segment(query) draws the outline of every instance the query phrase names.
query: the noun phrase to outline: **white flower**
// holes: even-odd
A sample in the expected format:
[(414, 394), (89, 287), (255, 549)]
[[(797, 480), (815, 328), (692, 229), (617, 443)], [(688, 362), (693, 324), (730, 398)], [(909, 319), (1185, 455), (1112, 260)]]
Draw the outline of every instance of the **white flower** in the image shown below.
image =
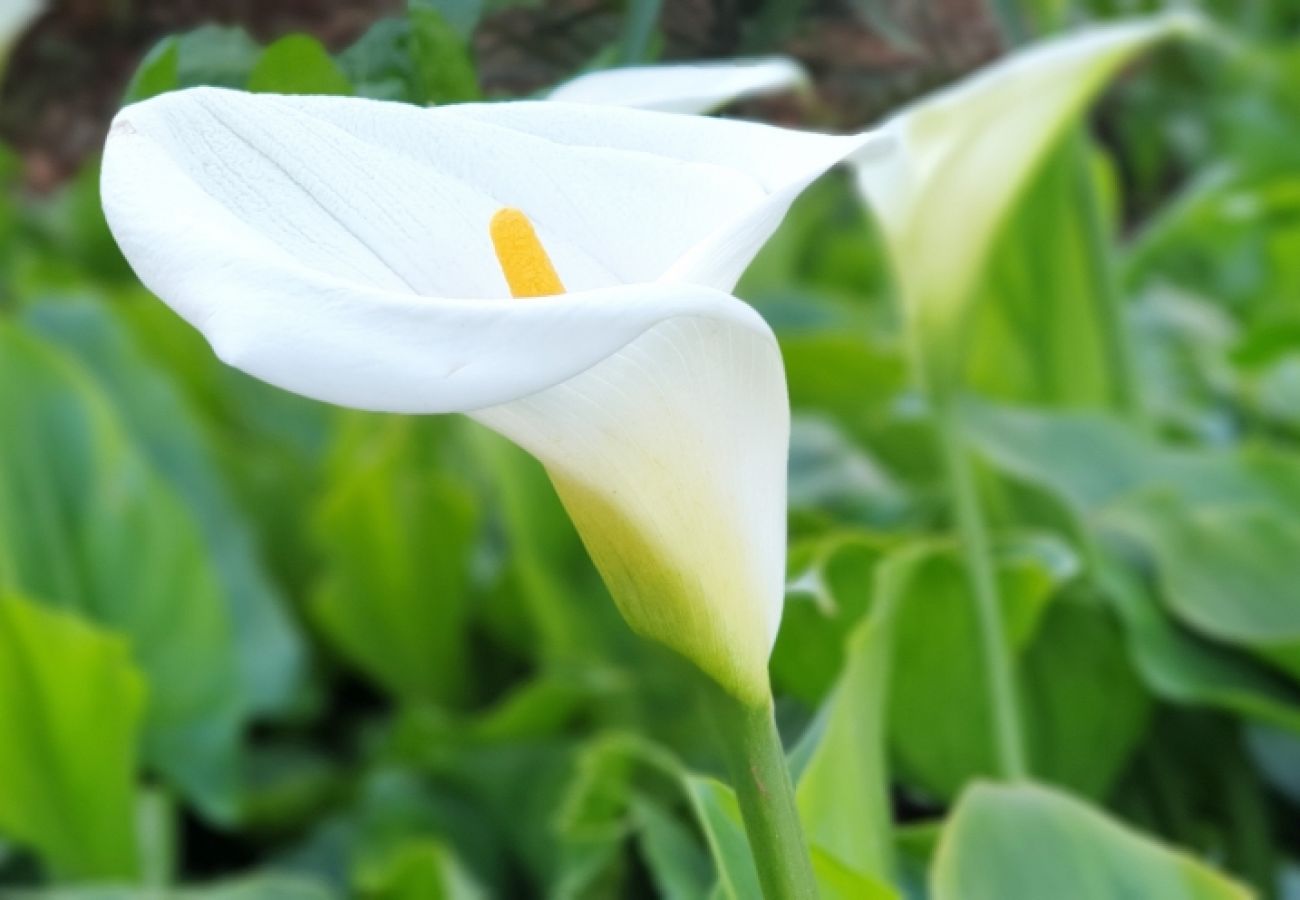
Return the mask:
[(1000, 226), (1047, 155), (1092, 100), (1127, 62), (1155, 41), (1198, 28), (1200, 20), (1184, 15), (1167, 15), (1097, 26), (1037, 44), (1007, 57), (951, 87), (924, 98), (886, 121), (883, 130), (895, 137), (898, 153), (857, 166), (859, 187), (876, 212), (889, 243), (908, 311), (923, 335), (958, 333), (963, 325), (962, 316)]
[(757, 59), (677, 63), (604, 70), (579, 76), (555, 88), (550, 95), (551, 100), (687, 113), (707, 113), (734, 101), (794, 90), (807, 90), (809, 82), (806, 72), (794, 61), (782, 56)]
[[(103, 163), (103, 203), (114, 234), (142, 281), (206, 336), (222, 359), (258, 378), (308, 397), (356, 408), (413, 413), (465, 412), (519, 443), (542, 460), (631, 627), (682, 652), (744, 701), (757, 703), (767, 696), (766, 664), (782, 613), (788, 408), (782, 364), (773, 335), (755, 311), (727, 293), (800, 190), (836, 161), (881, 145), (875, 137), (838, 138), (689, 116), (546, 102), (455, 106), (431, 109), (345, 98), (283, 97), (203, 89), (160, 96), (122, 111), (112, 128)], [(513, 300), (506, 272), (520, 294), (567, 293)]]

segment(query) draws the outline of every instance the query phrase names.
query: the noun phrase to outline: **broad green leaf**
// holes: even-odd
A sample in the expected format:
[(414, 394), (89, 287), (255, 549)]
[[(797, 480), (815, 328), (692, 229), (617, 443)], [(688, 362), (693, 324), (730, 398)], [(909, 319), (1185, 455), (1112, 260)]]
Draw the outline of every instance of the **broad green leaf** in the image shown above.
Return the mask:
[(1245, 648), (1300, 677), (1300, 604), (1296, 604), (1296, 562), (1300, 557), (1300, 528), (1293, 517), (1267, 507), (1237, 506), (1198, 510), (1163, 494), (1133, 500), (1107, 519), (1137, 539), (1154, 558), (1162, 599), (1175, 616), (1194, 630), (1213, 639)]
[(168, 37), (154, 45), (137, 67), (123, 97), (123, 105), (142, 101), (166, 92), (177, 89), (180, 84), (180, 40), (175, 37)]
[[(1166, 544), (1162, 592), (1167, 610), (1191, 609), (1188, 622), (1219, 628), (1219, 637), (1227, 635), (1216, 618), (1225, 604), (1236, 604), (1235, 596), (1211, 595), (1202, 583), (1189, 584), (1169, 553), (1183, 538), (1195, 538), (1202, 530), (1195, 521), (1166, 523), (1159, 509), (1172, 505), (1210, 519), (1245, 515), (1273, 520), (1273, 537), (1286, 542), (1287, 518), (1300, 504), (1298, 471), (1292, 459), (1274, 454), (1164, 448), (1103, 415), (1046, 413), (967, 404), (967, 436), (996, 468), (1055, 497), (1077, 520), (1071, 525), (1089, 545), (1094, 577), (1123, 624), (1138, 674), (1153, 692), (1171, 702), (1214, 706), (1292, 728), (1300, 724), (1300, 695), (1244, 656), (1194, 634), (1173, 622), (1106, 539), (1120, 525), (1130, 541), (1136, 536), (1159, 564), (1161, 543)], [(1228, 546), (1217, 546), (1190, 564), (1194, 568), (1213, 562), (1220, 579), (1272, 579), (1272, 563), (1255, 559), (1265, 548), (1239, 545), (1250, 537), (1241, 535)], [(1275, 588), (1246, 599), (1244, 605), (1279, 604)]]
[(408, 9), (408, 17), (410, 41), (408, 45), (414, 68), (414, 86), (418, 93), (412, 100), (426, 104), (441, 104), (479, 99), (480, 93), (477, 74), (465, 37), (456, 30), (442, 13), (426, 0), (411, 0)]
[(263, 51), (249, 74), (247, 86), (249, 91), (288, 94), (350, 95), (354, 92), (351, 83), (320, 42), (307, 35), (296, 34), (284, 37), (270, 45)]
[(698, 837), (677, 818), (669, 814), (661, 805), (641, 797), (635, 797), (632, 802), (631, 815), (633, 824), (640, 834), (642, 854), (660, 895), (665, 900), (702, 900), (708, 895), (713, 876), (712, 867), (700, 844)]
[(749, 900), (763, 896), (735, 795), (729, 787), (713, 778), (689, 777), (687, 783), (699, 822), (705, 833), (718, 873), (721, 895), (728, 900)]
[(1293, 458), (1265, 452), (1237, 452), (1165, 447), (1104, 414), (1048, 412), (970, 402), (963, 406), (963, 433), (992, 465), (1013, 478), (1049, 491), (1077, 515), (1088, 518), (1135, 495), (1159, 491), (1171, 493), (1194, 505), (1270, 506), (1284, 513), (1300, 508), (1300, 467)]
[(928, 898), (926, 887), (928, 876), (945, 821), (941, 820), (924, 820), (909, 824), (901, 824), (894, 830), (899, 872), (897, 882), (906, 898)]
[(789, 468), (789, 503), (792, 509), (812, 515), (831, 516), (839, 523), (854, 523), (869, 527), (895, 523), (904, 515), (909, 501), (901, 486), (865, 451), (854, 444), (829, 418), (798, 416), (792, 422)]
[[(972, 776), (996, 772), (991, 713), (988, 705), (987, 672), (980, 645), (973, 636), (978, 634), (978, 618), (961, 557), (949, 548), (937, 545), (927, 548), (928, 556), (907, 567), (896, 614), (889, 700), (889, 739), (900, 779), (938, 798), (953, 797)], [(1035, 552), (1004, 556), (999, 567), (1003, 612), (1010, 644), (1020, 652), (1032, 641), (1062, 575), (1050, 558)]]
[(150, 696), (145, 725), (144, 754), (147, 763), (160, 771), (211, 816), (232, 817), (236, 756), (247, 703), (240, 689), (230, 622), (201, 532), (177, 497), (134, 448), (106, 398), (66, 358), (11, 326), (0, 324), (0, 433), (5, 434), (5, 452), (0, 468), (0, 584), (83, 615), (124, 635), (148, 681)]
[[(1042, 164), (992, 245), (987, 269), (979, 284), (966, 349), (968, 358), (964, 382), (983, 395), (1043, 405), (1122, 409), (1126, 399), (1119, 381), (1124, 364), (1115, 315), (1108, 299), (1116, 290), (1109, 260), (1113, 227), (1114, 185), (1100, 165), (1093, 165), (1085, 139), (1066, 139)], [(1109, 188), (1105, 201), (1099, 195)]]
[(684, 776), (677, 762), (659, 747), (629, 735), (613, 733), (600, 738), (578, 753), (573, 780), (568, 786), (554, 822), (561, 846), (559, 873), (549, 895), (561, 900), (625, 895), (632, 889), (628, 849), (635, 845), (664, 896), (684, 900), (702, 900), (713, 878), (711, 863), (685, 820), (674, 817), (671, 810), (684, 804)]
[(486, 507), (500, 514), (505, 572), (513, 597), (523, 608), (509, 624), (525, 633), (520, 639), (531, 645), (535, 657), (547, 662), (570, 662), (600, 654), (601, 625), (617, 615), (605, 591), (597, 587), (593, 597), (594, 569), (543, 468), (527, 453), (499, 435), (468, 422), (462, 433), (486, 479)]
[(448, 849), (436, 841), (425, 839), (407, 841), (396, 846), (381, 859), (368, 862), (358, 874), (358, 887), (364, 896), (373, 900), (486, 900), (488, 895), (463, 868)]
[(25, 322), (45, 338), (69, 351), (91, 372), (151, 465), (184, 501), (202, 532), (231, 615), (244, 692), (254, 712), (267, 712), (285, 708), (292, 701), (302, 679), (305, 653), (301, 638), (286, 611), (287, 602), (266, 571), (248, 518), (232, 501), (230, 485), (221, 471), (213, 442), (203, 422), (172, 380), (140, 352), (133, 337), (104, 305), (86, 301), (38, 304), (26, 311)]
[(1146, 729), (1151, 703), (1128, 658), (1122, 634), (1106, 608), (1096, 603), (1084, 603), (1067, 594), (1048, 608), (1038, 634), (1020, 659), (1020, 685), (1034, 775), (1089, 797), (1104, 798), (1132, 755)]
[(951, 379), (950, 356), (965, 343), (963, 331), (976, 282), (986, 266), (989, 253), (1014, 204), (1060, 139), (1120, 68), (1156, 41), (1190, 30), (1195, 22), (1184, 17), (1166, 16), (1120, 22), (1045, 41), (1018, 52), (949, 89), (933, 95), (898, 114), (885, 126), (897, 135), (901, 146), (891, 163), (859, 166), (859, 186), (874, 208), (890, 244), (906, 309), (939, 377)]
[(871, 591), (876, 565), (883, 551), (880, 541), (850, 533), (837, 533), (794, 545), (789, 556), (793, 578), (787, 589), (787, 597), (780, 630), (770, 664), (774, 688), (780, 695), (795, 697), (811, 708), (819, 707), (844, 668), (847, 640), (871, 603)]
[(1293, 803), (1300, 801), (1300, 737), (1282, 730), (1260, 725), (1248, 727), (1245, 733), (1246, 743), (1251, 759), (1264, 778), (1285, 797)]
[(146, 687), (123, 639), (69, 614), (40, 605), (13, 593), (0, 593), (0, 832), (35, 849), (53, 872), (64, 878), (132, 878), (137, 872), (137, 857), (133, 827), (139, 732), (145, 704)]
[[(888, 884), (894, 874), (889, 768), (885, 759), (894, 615), (915, 567), (925, 560), (924, 545), (913, 545), (911, 549), (898, 551), (881, 562), (873, 580), (875, 601), (869, 615), (855, 626), (846, 643), (846, 658), (842, 673), (823, 711), (816, 747), (798, 779), (797, 800), (805, 834), (811, 846), (826, 857), (823, 866), (829, 877), (842, 868), (876, 884)], [(876, 550), (849, 545), (850, 552), (867, 553), (870, 565), (875, 566)], [(838, 595), (843, 588), (831, 579), (830, 591)], [(822, 893), (832, 893), (824, 883)]]
[(409, 702), (455, 703), (464, 700), (470, 685), (467, 626), (469, 573), (476, 529), (473, 495), (439, 471), (437, 459), (445, 422), (416, 418), (353, 416), (347, 419), (335, 455), (337, 476), (323, 497), (314, 525), (325, 566), (311, 607), (317, 622), (333, 644), (351, 661), (395, 696)]
[(1294, 305), (1287, 300), (1300, 289), (1300, 183), (1282, 137), (1294, 128), (1297, 97), (1288, 97), (1274, 110), (1265, 109), (1263, 94), (1269, 87), (1293, 84), (1300, 69), (1300, 54), (1290, 47), (1291, 71), (1272, 71), (1263, 48), (1257, 45), (1241, 58), (1250, 57), (1258, 75), (1245, 90), (1254, 93), (1255, 104), (1241, 105), (1258, 128), (1226, 128), (1222, 137), (1228, 142), (1250, 131), (1265, 132), (1253, 155), (1232, 156), (1196, 175), (1139, 233), (1125, 256), (1126, 281), (1134, 291), (1165, 284), (1211, 297), (1252, 329), (1283, 325), (1279, 337), (1286, 338), (1285, 319), (1294, 317)]
[(1282, 679), (1243, 656), (1184, 631), (1162, 614), (1156, 597), (1130, 572), (1113, 558), (1102, 558), (1097, 580), (1123, 621), (1135, 665), (1145, 684), (1159, 697), (1173, 703), (1214, 707), (1300, 733), (1300, 693)]
[(264, 384), (220, 362), (200, 333), (164, 304), (140, 289), (115, 297), (114, 314), (129, 329), (142, 353), (161, 368), (215, 435), (215, 448), (237, 496), (244, 500), (246, 513), (258, 535), (263, 561), (274, 581), (291, 595), (305, 595), (314, 585), (317, 560), (309, 545), (309, 529), (303, 526), (303, 515), (319, 491), (318, 478), (331, 441), (337, 410)]
[(1114, 900), (1121, 897), (1148, 900), (1250, 900), (1250, 892), (1189, 856), (1163, 846), (1111, 820), (1102, 813), (1059, 791), (1029, 784), (1017, 786), (978, 785), (965, 792), (946, 826), (932, 873), (931, 890), (932, 900), (1042, 900), (1067, 896), (1074, 900)]
[(262, 53), (261, 48), (240, 28), (206, 25), (181, 35), (167, 37), (153, 47), (138, 67), (125, 94), (124, 103), (137, 102), (168, 91), (199, 86), (245, 88), (249, 75)]
[(821, 900), (897, 900), (901, 896), (895, 889), (842, 863), (839, 858), (824, 851), (815, 845), (811, 850), (811, 858)]
[(338, 56), (337, 61), (358, 95), (375, 99), (417, 102), (413, 66), (409, 48), (411, 39), (409, 26), (405, 19), (387, 18), (378, 21), (360, 38)]
[(663, 0), (626, 0), (623, 27), (617, 50), (617, 62), (621, 65), (634, 65), (649, 62), (653, 57), (655, 40), (658, 36), (660, 18), (663, 6)]
[(513, 0), (408, 0), (408, 7), (425, 6), (436, 11), (463, 41), (469, 42), (485, 11), (495, 11), (513, 4)]

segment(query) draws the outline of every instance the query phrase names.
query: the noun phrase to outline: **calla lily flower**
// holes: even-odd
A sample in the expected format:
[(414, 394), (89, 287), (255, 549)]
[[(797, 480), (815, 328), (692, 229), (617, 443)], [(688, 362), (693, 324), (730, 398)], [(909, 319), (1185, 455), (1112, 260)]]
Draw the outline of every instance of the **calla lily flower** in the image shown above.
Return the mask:
[(579, 76), (558, 86), (549, 95), (551, 100), (685, 113), (708, 113), (732, 102), (795, 90), (807, 90), (810, 83), (807, 74), (798, 63), (786, 57), (769, 57), (760, 59), (693, 62), (610, 69)]
[[(896, 153), (865, 155), (855, 167), (859, 188), (880, 219), (909, 309), (923, 334), (952, 334), (962, 327), (961, 315), (1001, 224), (1044, 159), (1083, 110), (1125, 64), (1156, 41), (1204, 29), (1201, 18), (1179, 13), (1098, 26), (1037, 44), (1009, 56), (949, 88), (929, 95), (889, 119), (881, 129), (895, 138)], [(703, 113), (740, 98), (791, 86), (802, 72), (792, 60), (772, 58), (757, 64), (743, 61), (662, 65), (593, 73), (562, 86), (552, 97), (579, 98), (587, 102)]]
[(783, 596), (788, 405), (780, 353), (768, 325), (728, 291), (801, 189), (849, 154), (878, 152), (884, 145), (875, 134), (845, 139), (691, 116), (548, 102), (471, 104), (430, 109), (351, 98), (285, 97), (198, 88), (154, 98), (121, 111), (112, 128), (103, 163), (102, 196), (112, 232), (143, 283), (204, 334), (222, 360), (276, 386), (322, 401), (362, 409), (410, 413), (464, 412), (510, 438), (542, 460), (623, 614), (634, 630), (681, 651), (744, 703), (760, 704), (770, 696), (765, 666), (778, 628)]
[[(1013, 54), (949, 88), (926, 97), (888, 120), (882, 129), (895, 137), (899, 152), (882, 161), (856, 166), (858, 185), (878, 216), (891, 250), (906, 308), (922, 341), (941, 342), (958, 337), (972, 295), (1000, 226), (1046, 157), (1085, 108), (1124, 65), (1155, 42), (1201, 28), (1201, 20), (1183, 13), (1092, 27), (1064, 37), (1048, 40)], [(936, 352), (952, 354), (951, 343)]]

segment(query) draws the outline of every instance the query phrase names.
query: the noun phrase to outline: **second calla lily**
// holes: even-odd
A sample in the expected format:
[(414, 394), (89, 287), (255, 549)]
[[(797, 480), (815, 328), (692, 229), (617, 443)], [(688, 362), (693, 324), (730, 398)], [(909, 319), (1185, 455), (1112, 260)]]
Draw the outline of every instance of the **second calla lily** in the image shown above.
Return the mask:
[(879, 219), (893, 258), (905, 306), (919, 340), (938, 358), (957, 359), (969, 305), (998, 230), (1047, 156), (1095, 97), (1126, 64), (1158, 41), (1201, 30), (1203, 23), (1193, 15), (1177, 13), (1097, 25), (1017, 51), (956, 84), (924, 98), (890, 118), (881, 128), (895, 138), (899, 152), (891, 154), (887, 165), (865, 160), (857, 169), (859, 187)]
[(545, 102), (472, 105), (430, 109), (352, 99), (283, 97), (201, 89), (162, 96), (122, 111), (112, 129), (103, 166), (103, 203), (115, 237), (144, 283), (198, 329), (226, 362), (281, 388), (346, 407), (412, 413), (465, 412), (515, 441), (543, 461), (626, 619), (634, 629), (683, 653), (744, 703), (767, 703), (767, 660), (779, 623), (783, 597), (788, 406), (782, 364), (774, 336), (758, 314), (727, 292), (802, 188), (833, 164), (878, 142), (875, 136), (838, 138), (688, 116)]

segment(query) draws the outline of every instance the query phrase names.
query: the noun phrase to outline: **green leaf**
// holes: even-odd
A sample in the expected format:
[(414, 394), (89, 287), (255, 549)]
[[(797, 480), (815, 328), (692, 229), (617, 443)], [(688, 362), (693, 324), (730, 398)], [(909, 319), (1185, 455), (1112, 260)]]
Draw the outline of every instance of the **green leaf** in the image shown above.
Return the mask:
[(268, 46), (261, 54), (248, 77), (247, 90), (254, 92), (317, 95), (351, 95), (353, 91), (351, 83), (320, 42), (311, 36), (297, 34), (284, 37)]
[(868, 527), (892, 524), (903, 516), (909, 500), (901, 487), (871, 456), (852, 442), (830, 418), (799, 415), (792, 422), (789, 468), (789, 501), (791, 508), (811, 515), (832, 516), (839, 523), (857, 523)]
[(511, 617), (509, 625), (529, 632), (523, 638), (542, 661), (568, 663), (600, 654), (601, 624), (618, 616), (602, 587), (596, 590), (597, 597), (581, 583), (584, 576), (592, 585), (599, 583), (581, 542), (542, 466), (529, 454), (496, 433), (470, 422), (463, 434), (487, 480), (487, 508), (499, 511), (507, 578), (513, 597), (524, 606), (520, 614)]
[[(977, 613), (962, 560), (949, 547), (930, 545), (925, 558), (908, 567), (896, 617), (889, 705), (891, 746), (901, 779), (939, 798), (953, 797), (972, 776), (996, 772), (991, 712), (988, 706), (987, 673), (979, 643), (972, 638), (978, 631)], [(1004, 556), (998, 569), (1010, 644), (1021, 652), (1033, 639), (1044, 612), (1063, 575), (1050, 557), (1033, 551)]]
[(1104, 798), (1128, 762), (1147, 728), (1151, 703), (1129, 660), (1122, 635), (1104, 606), (1079, 601), (1068, 595), (1050, 605), (1037, 636), (1021, 658), (1019, 673), (1033, 771), (1038, 777), (1090, 797)]
[(138, 66), (125, 92), (122, 103), (126, 105), (145, 100), (166, 92), (177, 89), (180, 83), (180, 39), (173, 36), (164, 39), (153, 46)]
[(415, 102), (427, 104), (441, 104), (474, 100), (480, 97), (477, 73), (465, 39), (437, 9), (422, 0), (412, 0), (408, 10), (408, 17), (410, 40), (409, 47), (414, 69)]
[(178, 79), (177, 87), (211, 86), (241, 88), (245, 86), (248, 76), (261, 53), (261, 48), (242, 28), (206, 25), (179, 36)]
[(669, 811), (684, 799), (684, 774), (675, 760), (655, 745), (630, 735), (610, 733), (589, 744), (577, 757), (574, 777), (567, 787), (555, 821), (561, 849), (559, 873), (549, 894), (559, 899), (625, 895), (632, 889), (626, 850), (633, 838), (664, 897), (702, 900), (712, 879), (712, 868), (694, 833)]
[(347, 658), (394, 695), (407, 702), (453, 703), (464, 700), (468, 689), (467, 628), (469, 567), (477, 532), (473, 495), (440, 471), (436, 462), (443, 422), (420, 418), (349, 416), (335, 452), (337, 476), (324, 496), (314, 525), (325, 566), (310, 608), (322, 630)]
[(810, 854), (821, 900), (897, 900), (901, 896), (895, 889), (842, 863), (838, 857), (825, 852), (819, 847), (813, 847)]
[[(1122, 622), (1139, 676), (1156, 695), (1175, 703), (1214, 706), (1294, 729), (1300, 722), (1300, 695), (1247, 658), (1180, 627), (1159, 607), (1154, 596), (1130, 570), (1134, 538), (1159, 562), (1161, 543), (1165, 544), (1163, 574), (1166, 609), (1191, 609), (1189, 621), (1217, 626), (1222, 606), (1236, 599), (1206, 592), (1201, 584), (1188, 584), (1170, 551), (1203, 531), (1196, 523), (1165, 523), (1161, 508), (1179, 509), (1215, 520), (1224, 515), (1275, 518), (1274, 538), (1287, 542), (1285, 519), (1299, 497), (1297, 469), (1291, 458), (1258, 452), (1250, 454), (1165, 448), (1102, 415), (1045, 413), (969, 404), (966, 411), (967, 435), (996, 468), (1055, 497), (1074, 517), (1073, 527), (1089, 547), (1091, 573)], [(1215, 564), (1218, 579), (1269, 579), (1269, 562), (1250, 561), (1262, 551), (1234, 539), (1228, 547), (1213, 547), (1205, 560), (1192, 560), (1193, 571), (1208, 562)], [(1127, 537), (1125, 554), (1111, 544), (1118, 526)], [(1248, 597), (1247, 604), (1278, 602), (1272, 588), (1266, 597)]]
[(641, 849), (661, 897), (665, 900), (702, 900), (708, 895), (713, 876), (712, 866), (701, 848), (698, 836), (659, 804), (642, 797), (635, 797), (632, 801), (631, 811), (632, 821), (641, 836)]
[(144, 736), (144, 758), (214, 817), (232, 817), (236, 756), (247, 703), (240, 690), (229, 618), (198, 527), (165, 482), (156, 475), (132, 445), (106, 398), (79, 371), (52, 348), (0, 323), (0, 432), (5, 435), (5, 452), (0, 469), (0, 583), (58, 606), (73, 609), (127, 637), (137, 662), (147, 676), (150, 694)]
[(382, 859), (369, 861), (358, 874), (358, 887), (364, 896), (373, 900), (486, 900), (488, 895), (461, 866), (453, 854), (437, 841), (416, 839), (397, 844)]
[(420, 102), (414, 82), (414, 67), (409, 48), (411, 37), (407, 19), (388, 18), (377, 21), (365, 34), (338, 56), (337, 62), (354, 88), (357, 95), (374, 99), (413, 102)]
[(1173, 851), (1122, 826), (1101, 813), (1061, 792), (1031, 784), (1009, 787), (977, 785), (964, 793), (945, 829), (932, 873), (932, 900), (1042, 900), (1067, 896), (1074, 900), (1112, 900), (1131, 897), (1146, 900), (1250, 900), (1250, 892), (1187, 855)]
[(183, 34), (166, 37), (153, 46), (137, 68), (123, 98), (123, 104), (138, 102), (169, 91), (200, 86), (213, 86), (242, 89), (247, 85), (250, 74), (264, 56), (262, 49), (243, 29), (213, 25), (206, 25)]
[[(874, 605), (869, 615), (857, 624), (848, 639), (844, 669), (823, 711), (815, 749), (798, 780), (797, 801), (806, 836), (812, 847), (824, 857), (822, 869), (838, 879), (841, 868), (878, 885), (889, 884), (893, 874), (892, 823), (885, 732), (891, 663), (894, 615), (914, 569), (926, 559), (922, 544), (887, 557), (874, 572)], [(869, 563), (875, 566), (876, 550), (858, 546), (856, 554), (869, 556)], [(834, 894), (823, 882), (823, 894)], [(840, 585), (830, 582), (833, 595)]]
[(170, 377), (142, 355), (133, 337), (104, 305), (88, 301), (38, 304), (28, 309), (23, 319), (36, 332), (74, 355), (91, 373), (143, 454), (185, 503), (201, 529), (231, 615), (244, 692), (254, 713), (281, 710), (292, 702), (303, 677), (305, 647), (286, 611), (287, 603), (259, 558), (259, 547), (246, 515), (233, 504), (230, 487), (222, 472), (207, 427)]
[(1098, 582), (1123, 621), (1134, 661), (1141, 678), (1156, 695), (1173, 703), (1211, 706), (1300, 732), (1300, 695), (1280, 678), (1241, 656), (1178, 628), (1163, 615), (1152, 592), (1108, 552), (1099, 561)]
[(145, 703), (145, 685), (122, 639), (70, 615), (44, 607), (14, 594), (0, 594), (0, 831), (36, 849), (55, 873), (70, 878), (131, 878), (136, 874), (137, 862), (133, 825), (139, 731)]
[(693, 776), (688, 778), (687, 784), (699, 822), (704, 830), (718, 873), (722, 895), (730, 900), (749, 900), (763, 896), (734, 792), (726, 785), (714, 779)]
[[(485, 11), (485, 0), (408, 0), (408, 6), (424, 6), (435, 10), (455, 32), (463, 42), (469, 43)], [(512, 0), (486, 0), (486, 4), (500, 8), (512, 5)]]
[(877, 541), (851, 533), (835, 533), (826, 537), (795, 544), (790, 553), (790, 566), (794, 577), (789, 586), (781, 626), (770, 664), (774, 688), (782, 695), (795, 697), (813, 709), (821, 704), (844, 668), (848, 637), (871, 604), (871, 584), (882, 549)]
[(995, 468), (1018, 480), (1048, 491), (1080, 518), (1092, 519), (1132, 497), (1145, 493), (1166, 492), (1198, 507), (1263, 505), (1287, 514), (1300, 500), (1300, 466), (1293, 457), (1259, 451), (1250, 452), (1173, 448), (1159, 444), (1112, 417), (1096, 413), (1066, 413), (1039, 411), (969, 401), (963, 405), (963, 434)]
[(644, 64), (652, 60), (655, 40), (658, 35), (659, 21), (662, 12), (663, 0), (627, 0), (621, 37), (618, 45), (617, 58), (618, 65), (631, 65)]
[[(1118, 327), (1106, 298), (1115, 290), (1109, 255), (1113, 216), (1103, 216), (1098, 207), (1114, 208), (1114, 185), (1104, 171), (1093, 171), (1086, 141), (1076, 137), (1051, 152), (991, 246), (988, 267), (980, 280), (967, 345), (966, 383), (982, 395), (1033, 404), (1099, 408), (1122, 408), (1124, 386), (1118, 383), (1125, 360), (1116, 358), (1123, 348), (1115, 344)], [(1109, 188), (1109, 202), (1104, 204), (1097, 194)]]
[(1177, 618), (1206, 637), (1245, 648), (1300, 678), (1300, 605), (1295, 602), (1296, 559), (1300, 559), (1300, 528), (1290, 516), (1270, 508), (1243, 506), (1196, 510), (1168, 495), (1154, 495), (1132, 501), (1107, 519), (1140, 541), (1154, 559), (1162, 600)]

